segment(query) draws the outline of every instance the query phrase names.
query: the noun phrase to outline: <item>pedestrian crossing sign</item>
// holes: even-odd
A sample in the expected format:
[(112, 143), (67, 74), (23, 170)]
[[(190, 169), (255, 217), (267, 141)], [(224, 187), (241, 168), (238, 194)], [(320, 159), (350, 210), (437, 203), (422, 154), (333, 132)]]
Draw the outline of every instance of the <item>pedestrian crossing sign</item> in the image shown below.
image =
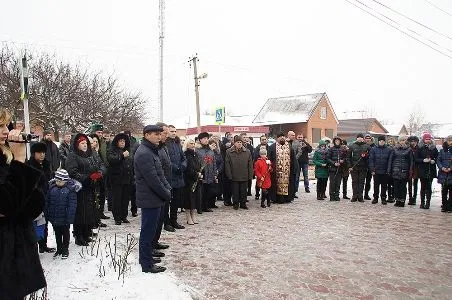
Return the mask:
[(225, 107), (218, 107), (220, 108), (216, 108), (215, 113), (215, 120), (216, 124), (220, 125), (225, 123)]

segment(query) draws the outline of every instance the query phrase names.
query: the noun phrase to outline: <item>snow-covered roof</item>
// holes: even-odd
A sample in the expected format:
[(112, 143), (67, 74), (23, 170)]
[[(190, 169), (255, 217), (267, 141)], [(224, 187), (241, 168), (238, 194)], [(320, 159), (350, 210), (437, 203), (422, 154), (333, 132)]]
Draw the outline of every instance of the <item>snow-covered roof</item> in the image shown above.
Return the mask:
[(341, 135), (353, 134), (362, 133), (371, 133), (370, 130), (371, 129), (373, 124), (375, 123), (381, 127), (385, 133), (389, 133), (388, 132), (384, 126), (375, 118), (365, 118), (363, 119), (352, 119), (340, 120), (338, 126), (338, 134)]
[[(225, 120), (224, 126), (248, 126), (252, 125), (252, 122), (255, 116), (256, 115), (246, 115), (230, 116), (226, 115)], [(174, 125), (178, 129), (183, 129), (192, 128), (197, 126), (197, 121), (196, 116), (185, 116), (177, 118), (167, 122), (164, 122), (170, 125)], [(215, 115), (201, 115), (201, 126), (216, 125), (215, 120)]]
[(445, 138), (449, 135), (452, 135), (452, 123), (436, 124), (432, 124), (428, 123), (430, 124), (423, 124), (420, 129), (419, 132), (419, 136), (422, 132), (427, 131), (431, 132), (434, 137), (437, 138)]
[[(384, 127), (388, 132), (389, 135), (394, 136), (399, 136), (401, 132), (407, 130), (403, 127), (406, 125), (402, 124), (393, 124), (389, 125), (384, 125)], [(407, 134), (404, 132), (403, 132), (403, 133)]]
[(326, 93), (318, 93), (314, 94), (302, 95), (268, 99), (258, 114), (252, 122), (256, 124), (266, 124), (264, 125), (279, 124), (294, 123), (307, 122), (316, 106), (325, 94)]

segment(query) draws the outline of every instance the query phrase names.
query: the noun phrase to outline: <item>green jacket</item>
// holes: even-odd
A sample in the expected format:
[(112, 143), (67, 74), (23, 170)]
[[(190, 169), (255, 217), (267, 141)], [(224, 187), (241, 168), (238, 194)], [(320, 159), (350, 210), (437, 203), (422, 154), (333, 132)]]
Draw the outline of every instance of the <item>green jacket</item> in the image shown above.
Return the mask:
[[(318, 178), (328, 178), (329, 174), (328, 170), (328, 166), (327, 157), (328, 151), (327, 149), (323, 150), (322, 151), (319, 147), (315, 152), (313, 157), (313, 161), (315, 166), (315, 177)], [(325, 166), (321, 165), (325, 164)]]
[(101, 158), (106, 168), (107, 167), (108, 169), (109, 165), (107, 157), (107, 144), (104, 138), (100, 137), (99, 144), (99, 155)]

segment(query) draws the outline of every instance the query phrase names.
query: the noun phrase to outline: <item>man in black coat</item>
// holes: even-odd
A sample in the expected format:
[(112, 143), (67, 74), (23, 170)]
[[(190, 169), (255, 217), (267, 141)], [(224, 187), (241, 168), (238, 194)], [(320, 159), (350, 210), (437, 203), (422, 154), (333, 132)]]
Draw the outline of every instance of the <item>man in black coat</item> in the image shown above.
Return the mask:
[[(227, 206), (232, 206), (232, 191), (231, 182), (227, 177), (224, 171), (222, 175), (223, 179), (223, 197), (224, 205)], [(226, 151), (233, 146), (233, 137), (231, 133), (230, 132), (226, 132), (221, 144), (220, 148), (221, 155), (224, 159), (226, 155)]]
[[(262, 147), (264, 148), (268, 151), (269, 146), (268, 145), (268, 139), (266, 135), (262, 135), (260, 138), (260, 144), (254, 148), (253, 155), (253, 166), (260, 156), (259, 152)], [(258, 185), (256, 183), (255, 188), (255, 200), (259, 200), (260, 196), (260, 189)]]
[(42, 142), (47, 146), (47, 150), (45, 156), (45, 160), (49, 162), (51, 173), (52, 171), (52, 178), (54, 174), (57, 171), (60, 166), (60, 153), (57, 146), (53, 141), (52, 139), (53, 133), (49, 130), (45, 130), (43, 133), (43, 137)]
[(351, 202), (364, 202), (363, 195), (364, 186), (366, 177), (368, 170), (368, 158), (371, 147), (364, 141), (364, 135), (360, 133), (357, 137), (356, 141), (350, 145), (349, 150), (349, 171), (351, 175), (352, 179), (352, 184), (353, 194)]
[[(371, 187), (372, 175), (371, 171), (368, 169), (365, 180), (365, 192), (364, 199), (367, 200), (371, 200), (369, 193)], [(374, 148), (376, 146), (374, 142), (373, 143), (373, 138), (370, 134), (366, 134), (365, 136), (365, 140), (366, 144), (370, 147), (370, 149)]]
[[(45, 196), (47, 195), (49, 186), (48, 182), (52, 179), (52, 174), (49, 163), (45, 158), (46, 154), (47, 148), (46, 144), (39, 142), (32, 145), (30, 149), (31, 157), (26, 163), (28, 165), (40, 171), (42, 175), (40, 179), (39, 186)], [(48, 223), (46, 220), (45, 224), (44, 235), (42, 239), (38, 241), (39, 248), (39, 252), (42, 253), (46, 252), (49, 253), (55, 252), (55, 248), (50, 248), (47, 246), (48, 228)]]
[(60, 159), (61, 163), (61, 167), (62, 169), (66, 169), (65, 165), (67, 157), (70, 152), (70, 144), (72, 136), (70, 133), (68, 133), (64, 135), (64, 137), (63, 141), (61, 144), (59, 148)]
[(161, 136), (162, 127), (154, 125), (149, 125), (144, 128), (143, 133), (144, 138), (137, 150), (134, 157), (134, 164), (136, 187), (136, 196), (137, 206), (141, 208), (142, 217), (139, 244), (139, 262), (142, 268), (142, 272), (149, 273), (157, 273), (165, 271), (165, 267), (155, 265), (159, 260), (152, 257), (155, 245), (154, 241), (157, 228), (161, 216), (160, 212), (163, 206), (171, 200), (171, 186), (165, 177), (159, 155), (159, 144)]
[(392, 150), (386, 145), (386, 137), (382, 135), (378, 137), (378, 146), (374, 147), (370, 150), (369, 161), (369, 170), (374, 178), (374, 192), (372, 204), (378, 203), (378, 199), (380, 195), (380, 187), (381, 189), (381, 203), (386, 206), (387, 202), (387, 186), (388, 181), (387, 168), (389, 161), (390, 155)]
[[(251, 156), (254, 152), (254, 148), (249, 138), (246, 133), (242, 133), (239, 135), (243, 143), (243, 147), (249, 150), (251, 154)], [(252, 184), (252, 179), (250, 180), (248, 180), (247, 192), (247, 196), (252, 196), (251, 190)]]
[(298, 134), (297, 139), (301, 146), (301, 153), (298, 157), (298, 162), (300, 170), (298, 172), (299, 175), (297, 179), (298, 183), (301, 172), (303, 175), (304, 185), (306, 193), (310, 193), (309, 182), (308, 171), (309, 173), (309, 153), (311, 153), (313, 149), (311, 145), (306, 141), (303, 134)]
[[(132, 163), (132, 182), (130, 190), (130, 203), (131, 201), (130, 209), (132, 216), (133, 217), (134, 217), (138, 216), (137, 210), (136, 199), (136, 190), (133, 173), (134, 175), (134, 168)], [(129, 137), (130, 141), (130, 150), (131, 160), (133, 161), (136, 150), (137, 150), (140, 143), (137, 140), (131, 133), (131, 131), (127, 130), (123, 132)]]

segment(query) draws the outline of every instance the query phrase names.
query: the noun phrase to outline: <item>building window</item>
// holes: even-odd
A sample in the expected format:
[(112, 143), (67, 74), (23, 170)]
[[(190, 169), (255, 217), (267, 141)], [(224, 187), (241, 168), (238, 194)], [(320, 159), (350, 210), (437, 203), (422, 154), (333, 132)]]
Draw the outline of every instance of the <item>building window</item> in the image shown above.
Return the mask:
[(320, 118), (322, 119), (326, 119), (327, 117), (327, 107), (321, 107), (320, 110)]
[(325, 129), (325, 136), (326, 136), (332, 140), (334, 135), (334, 130), (332, 129)]
[(318, 143), (320, 141), (321, 137), (321, 129), (319, 128), (312, 128), (312, 143)]

